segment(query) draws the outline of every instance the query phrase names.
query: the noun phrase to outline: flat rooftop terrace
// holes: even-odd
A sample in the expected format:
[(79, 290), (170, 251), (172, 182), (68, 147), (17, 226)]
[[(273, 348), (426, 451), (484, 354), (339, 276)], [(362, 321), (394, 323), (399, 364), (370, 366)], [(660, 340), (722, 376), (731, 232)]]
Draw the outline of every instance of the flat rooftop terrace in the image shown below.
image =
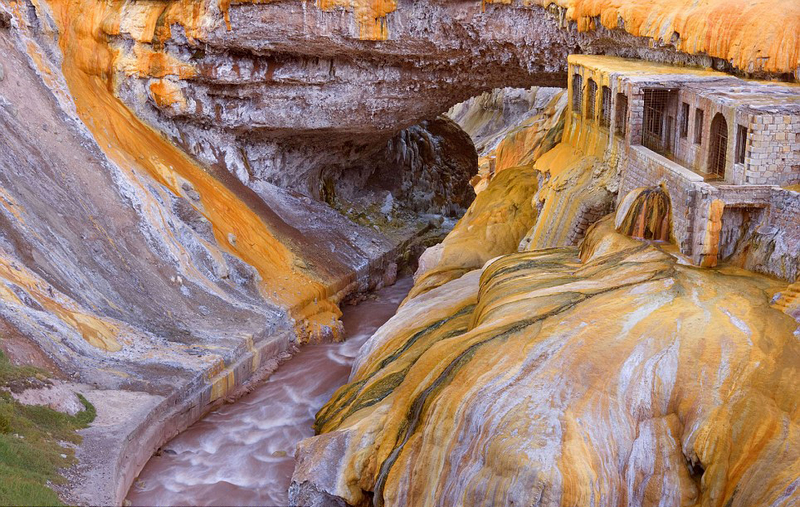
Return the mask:
[(569, 55), (568, 63), (597, 71), (612, 76), (621, 77), (630, 82), (642, 86), (651, 85), (658, 88), (678, 87), (732, 106), (741, 106), (758, 113), (790, 113), (800, 114), (800, 84), (786, 83), (775, 81), (747, 80), (714, 70), (694, 67), (685, 67), (603, 55)]

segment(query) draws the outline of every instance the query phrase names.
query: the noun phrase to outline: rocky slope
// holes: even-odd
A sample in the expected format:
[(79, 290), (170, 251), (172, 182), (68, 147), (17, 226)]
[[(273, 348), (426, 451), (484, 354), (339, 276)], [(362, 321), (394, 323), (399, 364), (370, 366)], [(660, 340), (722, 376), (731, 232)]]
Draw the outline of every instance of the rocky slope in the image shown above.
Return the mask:
[[(704, 64), (752, 76), (798, 79), (798, 8), (795, 2), (649, 2), (645, 4), (565, 0), (494, 5), (490, 2), (190, 1), (6, 0), (0, 4), (0, 148), (0, 323), (16, 345), (62, 372), (97, 407), (98, 417), (77, 454), (83, 464), (74, 483), (84, 487), (71, 501), (94, 504), (117, 503), (146, 458), (159, 444), (251, 379), (267, 373), (300, 342), (335, 338), (340, 331), (338, 303), (350, 295), (393, 281), (396, 256), (421, 234), (434, 234), (445, 218), (460, 214), (473, 197), (466, 183), (474, 174), (478, 158), (471, 141), (451, 122), (436, 117), (455, 103), (497, 86), (564, 85), (569, 52), (612, 54), (685, 64)], [(616, 174), (603, 155), (586, 149), (580, 133), (558, 124), (564, 96), (551, 99), (538, 115), (495, 148), (495, 168), (481, 177), (479, 200), (422, 273), (414, 295), (470, 279), (460, 276), (492, 258), (525, 247), (575, 246), (613, 201)], [(796, 309), (792, 293), (786, 290), (775, 303)], [(554, 141), (565, 127), (563, 144), (541, 157)], [(785, 14), (776, 20), (768, 15), (778, 9)]]
[(446, 113), (473, 138), (479, 158), (479, 172), (471, 182), (476, 192), (482, 191), (497, 172), (509, 167), (531, 164), (561, 140), (567, 96), (565, 90), (558, 88), (533, 88), (527, 89), (504, 88), (492, 90), (454, 106)]
[[(28, 9), (17, 3), (2, 7), (0, 97), (2, 203), (0, 241), (0, 316), (5, 334), (0, 344), (12, 357), (43, 356), (40, 362), (66, 376), (98, 407), (98, 423), (87, 431), (85, 443), (78, 452), (82, 467), (74, 485), (84, 484), (70, 501), (106, 505), (122, 499), (133, 476), (160, 444), (251, 378), (265, 375), (300, 342), (335, 338), (340, 331), (338, 303), (344, 298), (394, 281), (399, 256), (420, 235), (441, 235), (443, 218), (464, 209), (474, 195), (467, 182), (476, 169), (476, 154), (468, 137), (443, 119), (396, 134), (404, 143), (391, 153), (393, 165), (387, 168), (399, 181), (359, 195), (359, 201), (337, 211), (322, 201), (264, 182), (258, 195), (223, 169), (200, 165), (126, 108), (101, 80), (82, 73), (72, 58), (83, 58), (64, 43), (66, 64), (49, 38), (56, 35), (44, 5)], [(372, 172), (382, 159), (363, 162)], [(388, 197), (394, 204), (381, 210)]]
[(614, 231), (612, 221), (606, 219), (593, 226), (581, 248), (555, 248), (506, 255), (411, 300), (364, 346), (349, 381), (317, 415), (318, 436), (300, 443), (291, 493), (296, 503), (322, 506), (336, 500), (352, 505), (717, 505), (721, 506), (792, 505), (798, 501), (800, 442), (798, 407), (800, 347), (794, 334), (798, 322), (769, 305), (781, 283), (734, 268), (706, 270), (685, 266), (657, 246), (635, 241)]

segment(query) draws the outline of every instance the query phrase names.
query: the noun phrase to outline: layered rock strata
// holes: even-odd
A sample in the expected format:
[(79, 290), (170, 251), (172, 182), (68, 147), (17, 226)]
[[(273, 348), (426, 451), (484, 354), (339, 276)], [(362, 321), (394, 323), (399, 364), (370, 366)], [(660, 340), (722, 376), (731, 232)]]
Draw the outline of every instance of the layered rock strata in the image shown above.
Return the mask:
[[(105, 78), (126, 103), (204, 163), (223, 167), (262, 197), (272, 184), (317, 197), (322, 171), (339, 171), (373, 154), (398, 130), (437, 116), (455, 103), (494, 87), (565, 84), (566, 56), (571, 53), (613, 54), (679, 63), (705, 64), (755, 75), (795, 74), (797, 67), (797, 29), (791, 14), (782, 18), (781, 26), (759, 31), (757, 25), (725, 22), (726, 31), (707, 28), (739, 15), (735, 6), (719, 1), (700, 7), (662, 2), (622, 9), (602, 2), (566, 1), (554, 3), (526, 2), (520, 5), (495, 5), (490, 2), (320, 2), (314, 5), (303, 2), (132, 2), (110, 5), (90, 0), (60, 0), (50, 3), (62, 29), (77, 35), (68, 44), (79, 52), (98, 55), (73, 62), (84, 72)], [(761, 1), (746, 7), (752, 20), (764, 17), (773, 5)], [(791, 2), (785, 2), (788, 13), (797, 12)]]
[[(118, 501), (149, 452), (259, 371), (267, 371), (298, 342), (334, 337), (340, 329), (338, 303), (348, 294), (392, 281), (392, 260), (401, 244), (440, 219), (410, 214), (457, 214), (472, 197), (461, 180), (475, 159), (467, 141), (446, 122), (431, 120), (457, 102), (495, 86), (564, 85), (569, 52), (605, 53), (685, 64), (705, 64), (750, 75), (797, 79), (797, 5), (780, 1), (781, 19), (772, 20), (775, 2), (652, 2), (625, 6), (580, 0), (494, 5), (489, 2), (304, 2), (9, 0), (0, 5), (0, 41), (5, 56), (0, 73), (2, 140), (0, 269), (3, 325), (32, 343), (76, 381), (98, 407), (98, 424), (88, 430), (81, 456), (87, 471), (79, 481), (91, 495), (74, 501), (103, 505)], [(526, 244), (537, 247), (577, 243), (613, 199), (615, 175), (591, 159), (563, 147), (517, 190), (514, 173), (497, 180), (513, 201), (504, 206), (488, 199), (468, 217), (488, 244), (477, 249), (469, 239), (447, 269), (466, 270), (513, 248), (531, 226)], [(531, 166), (536, 158), (510, 162), (526, 151), (509, 149), (506, 167)], [(427, 285), (428, 290), (456, 277), (446, 273)], [(568, 140), (578, 147), (585, 140), (568, 128)], [(795, 305), (788, 291), (775, 304)], [(399, 178), (384, 189), (386, 171)], [(372, 182), (368, 195), (359, 195), (360, 184)], [(526, 193), (540, 189), (534, 202)]]
[[(0, 212), (0, 316), (4, 328), (17, 339), (1, 341), (4, 348), (42, 350), (50, 366), (64, 373), (98, 409), (98, 423), (86, 431), (85, 444), (78, 450), (80, 487), (70, 502), (109, 505), (123, 498), (136, 473), (158, 446), (218, 402), (242, 392), (240, 386), (249, 379), (265, 376), (300, 343), (339, 337), (338, 304), (345, 297), (394, 281), (397, 258), (416, 236), (443, 230), (441, 212), (459, 213), (473, 195), (467, 183), (476, 168), (476, 156), (469, 138), (444, 121), (429, 130), (418, 126), (407, 144), (409, 153), (392, 167), (406, 186), (392, 186), (373, 197), (383, 200), (397, 194), (397, 205), (382, 214), (384, 222), (377, 229), (371, 216), (364, 225), (318, 200), (269, 184), (252, 191), (223, 168), (202, 166), (133, 114), (113, 93), (103, 75), (85, 74), (87, 55), (81, 52), (73, 31), (58, 32), (46, 5), (1, 5), (0, 43), (3, 49), (0, 95), (2, 205)], [(404, 169), (431, 182), (409, 189)], [(444, 157), (445, 145), (463, 155)], [(421, 217), (411, 204), (431, 213)], [(57, 34), (63, 54), (52, 44)]]
[(479, 158), (479, 173), (470, 181), (476, 192), (482, 191), (497, 172), (507, 168), (530, 164), (561, 141), (567, 97), (566, 91), (559, 88), (540, 88), (534, 87), (526, 90), (509, 88), (497, 89), (472, 98), (451, 108), (447, 114), (462, 127), (474, 141)]
[(798, 406), (800, 352), (795, 335), (796, 320), (770, 307), (770, 297), (781, 285), (773, 280), (733, 268), (706, 270), (685, 266), (659, 248), (615, 233), (609, 218), (593, 226), (581, 248), (560, 248), (507, 255), (411, 300), (364, 347), (349, 381), (317, 415), (317, 429), (323, 433), (300, 444), (292, 494), (297, 503), (316, 505), (321, 498), (338, 498), (350, 504), (399, 505), (791, 505), (798, 500), (800, 441)]

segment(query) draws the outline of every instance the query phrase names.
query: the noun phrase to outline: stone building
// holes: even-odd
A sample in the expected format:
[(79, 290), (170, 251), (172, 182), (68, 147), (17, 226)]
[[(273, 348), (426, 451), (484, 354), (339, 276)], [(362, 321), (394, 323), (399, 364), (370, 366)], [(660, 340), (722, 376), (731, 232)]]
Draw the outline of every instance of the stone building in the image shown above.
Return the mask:
[(606, 153), (613, 153), (620, 175), (618, 204), (631, 189), (662, 184), (668, 191), (672, 204), (673, 239), (681, 251), (697, 265), (712, 266), (740, 251), (744, 240), (751, 241), (754, 235), (781, 235), (781, 247), (796, 258), (800, 249), (800, 86), (774, 82), (750, 81), (713, 71), (669, 66), (602, 56), (572, 55), (569, 59), (569, 87), (572, 123), (595, 134)]

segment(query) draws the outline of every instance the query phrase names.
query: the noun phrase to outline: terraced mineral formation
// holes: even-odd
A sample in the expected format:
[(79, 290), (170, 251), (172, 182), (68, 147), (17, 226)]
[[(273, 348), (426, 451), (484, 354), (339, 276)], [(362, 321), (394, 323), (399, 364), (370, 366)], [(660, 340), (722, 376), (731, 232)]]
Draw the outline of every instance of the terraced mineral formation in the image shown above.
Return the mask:
[[(0, 329), (64, 376), (97, 407), (98, 420), (86, 433), (70, 503), (119, 504), (139, 468), (158, 446), (217, 403), (241, 393), (244, 382), (267, 374), (300, 343), (338, 337), (340, 302), (349, 295), (393, 282), (397, 256), (422, 234), (438, 234), (442, 223), (470, 208), (449, 237), (421, 260), (415, 287), (400, 314), (370, 342), (349, 386), (321, 413), (317, 429), (326, 432), (303, 448), (295, 493), (300, 501), (319, 491), (358, 504), (374, 491), (376, 503), (416, 504), (515, 499), (524, 492), (541, 491), (543, 502), (575, 501), (607, 494), (622, 499), (675, 495), (737, 505), (791, 494), (796, 468), (796, 345), (785, 335), (797, 313), (796, 284), (782, 283), (769, 308), (774, 282), (735, 270), (698, 271), (681, 265), (660, 250), (620, 238), (605, 225), (592, 228), (579, 262), (576, 248), (594, 222), (614, 208), (619, 181), (615, 160), (620, 153), (564, 112), (572, 92), (557, 94), (484, 154), (475, 203), (468, 184), (479, 164), (472, 141), (442, 114), (456, 103), (498, 86), (565, 86), (570, 53), (617, 55), (789, 81), (798, 79), (800, 6), (792, 0), (635, 1), (573, 0), (511, 2), (162, 0), (4, 0), (0, 13)], [(772, 261), (793, 258), (766, 240), (747, 261), (785, 278), (798, 263)], [(634, 200), (626, 231), (635, 233), (661, 210)], [(722, 236), (723, 207), (711, 205), (708, 238)], [(522, 393), (555, 403), (516, 404)], [(614, 421), (614, 438), (601, 440), (606, 421)], [(538, 466), (517, 468), (522, 453)], [(697, 467), (680, 468), (681, 453)], [(709, 266), (721, 255), (708, 249)]]
[(800, 438), (798, 411), (800, 347), (793, 333), (797, 321), (770, 307), (770, 299), (781, 283), (735, 268), (705, 270), (683, 265), (658, 246), (637, 241), (616, 233), (609, 218), (592, 227), (581, 249), (561, 248), (509, 254), (411, 300), (364, 346), (349, 381), (317, 415), (317, 429), (323, 434), (300, 443), (292, 493), (295, 502), (309, 504), (322, 498), (339, 498), (351, 505), (361, 505), (370, 497), (374, 505), (792, 505), (798, 501)]

